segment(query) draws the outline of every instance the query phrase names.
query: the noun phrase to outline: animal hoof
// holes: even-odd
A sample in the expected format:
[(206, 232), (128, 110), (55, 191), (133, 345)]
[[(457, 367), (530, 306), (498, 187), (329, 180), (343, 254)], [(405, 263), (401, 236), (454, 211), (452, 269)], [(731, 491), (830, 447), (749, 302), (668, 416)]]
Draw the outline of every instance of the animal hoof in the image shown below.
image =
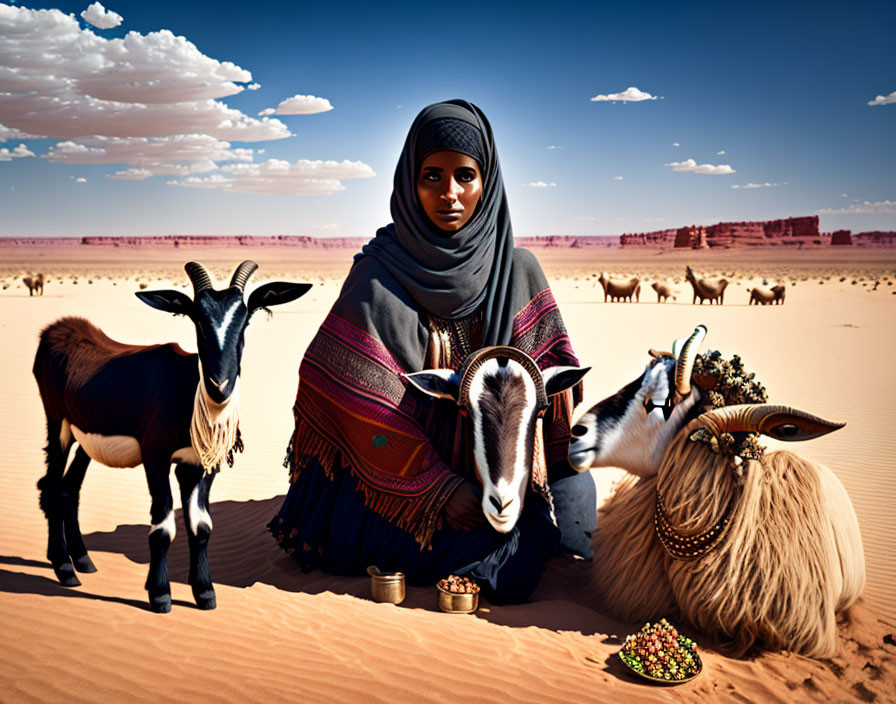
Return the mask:
[(54, 567), (54, 571), (58, 580), (63, 586), (70, 587), (76, 587), (81, 585), (80, 581), (74, 573), (74, 569), (71, 563), (68, 562)]
[(171, 598), (170, 594), (163, 594), (150, 598), (150, 607), (153, 612), (158, 613), (167, 613), (171, 611)]
[(74, 567), (78, 572), (85, 573), (94, 573), (98, 570), (87, 553), (82, 556), (74, 560)]
[(212, 610), (216, 608), (216, 596), (214, 590), (208, 590), (200, 593), (194, 593), (194, 597), (198, 608), (202, 610)]

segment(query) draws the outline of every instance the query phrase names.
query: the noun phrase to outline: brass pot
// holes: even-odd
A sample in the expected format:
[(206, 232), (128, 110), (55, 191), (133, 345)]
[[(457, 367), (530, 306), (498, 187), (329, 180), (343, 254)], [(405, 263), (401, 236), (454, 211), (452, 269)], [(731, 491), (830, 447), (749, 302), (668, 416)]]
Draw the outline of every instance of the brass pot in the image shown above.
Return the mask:
[(371, 592), (373, 600), (378, 602), (385, 603), (399, 604), (405, 599), (406, 593), (405, 576), (400, 572), (381, 572), (379, 568), (375, 566), (369, 566), (367, 571), (371, 578)]
[(467, 614), (473, 613), (478, 609), (479, 597), (479, 592), (471, 593), (454, 593), (445, 590), (436, 584), (438, 592), (439, 608), (446, 613)]

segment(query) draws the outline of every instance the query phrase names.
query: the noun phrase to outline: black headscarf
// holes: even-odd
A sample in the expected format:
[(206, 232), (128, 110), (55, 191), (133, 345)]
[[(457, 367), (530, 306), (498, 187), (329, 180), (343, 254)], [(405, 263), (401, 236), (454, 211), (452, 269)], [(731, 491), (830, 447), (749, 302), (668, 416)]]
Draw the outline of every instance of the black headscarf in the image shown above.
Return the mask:
[[(439, 317), (451, 319), (462, 318), (483, 306), (483, 345), (509, 344), (515, 311), (511, 298), (510, 283), (514, 248), (511, 224), (500, 167), (491, 128), (487, 119), (478, 107), (464, 100), (452, 100), (425, 107), (412, 124), (395, 172), (391, 211), (394, 223), (379, 229), (373, 239), (363, 247), (361, 256), (370, 255), (376, 258), (408, 292), (421, 308)], [(435, 227), (420, 207), (416, 189), (423, 153), (420, 142), (422, 135), (426, 154), (439, 150), (429, 143), (434, 133), (431, 123), (448, 120), (468, 123), (481, 139), (479, 155), (473, 155), (480, 163), (483, 182), (482, 196), (474, 214), (460, 231), (450, 234)], [(375, 315), (389, 315), (389, 311), (371, 312)]]

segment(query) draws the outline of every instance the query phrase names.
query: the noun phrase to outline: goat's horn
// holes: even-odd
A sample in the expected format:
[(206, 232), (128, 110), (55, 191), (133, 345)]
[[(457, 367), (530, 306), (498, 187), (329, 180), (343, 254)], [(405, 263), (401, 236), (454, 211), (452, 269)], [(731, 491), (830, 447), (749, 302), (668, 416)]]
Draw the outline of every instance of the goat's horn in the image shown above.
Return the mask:
[(249, 260), (245, 260), (238, 266), (233, 275), (230, 284), (231, 287), (236, 287), (242, 291), (249, 279), (258, 267), (256, 262)]
[(213, 286), (210, 275), (203, 265), (195, 261), (191, 261), (186, 263), (184, 268), (192, 283), (194, 288), (194, 296), (207, 288), (213, 288)]
[(789, 406), (765, 404), (743, 404), (714, 409), (703, 414), (696, 420), (707, 426), (716, 434), (736, 432), (745, 432), (760, 433), (779, 440), (788, 441), (798, 441), (812, 439), (844, 427), (845, 423), (832, 422)]
[(673, 347), (673, 352), (676, 356), (675, 379), (675, 388), (682, 397), (691, 393), (690, 381), (693, 368), (699, 348), (707, 332), (707, 328), (703, 325), (698, 325), (690, 337), (681, 344), (681, 340), (677, 340)]

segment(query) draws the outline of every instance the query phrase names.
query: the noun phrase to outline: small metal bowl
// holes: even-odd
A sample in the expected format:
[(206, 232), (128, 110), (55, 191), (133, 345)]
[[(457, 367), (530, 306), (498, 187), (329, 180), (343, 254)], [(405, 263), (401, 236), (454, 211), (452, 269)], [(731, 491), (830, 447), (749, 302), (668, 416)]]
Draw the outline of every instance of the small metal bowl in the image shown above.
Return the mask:
[(367, 571), (371, 578), (371, 592), (373, 600), (378, 602), (385, 603), (399, 604), (404, 601), (406, 594), (405, 576), (400, 572), (382, 572), (377, 566), (369, 566)]
[(478, 609), (479, 601), (479, 592), (471, 593), (455, 593), (444, 590), (441, 586), (436, 585), (438, 592), (439, 606), (441, 610), (447, 613), (464, 614), (469, 614), (473, 613)]

